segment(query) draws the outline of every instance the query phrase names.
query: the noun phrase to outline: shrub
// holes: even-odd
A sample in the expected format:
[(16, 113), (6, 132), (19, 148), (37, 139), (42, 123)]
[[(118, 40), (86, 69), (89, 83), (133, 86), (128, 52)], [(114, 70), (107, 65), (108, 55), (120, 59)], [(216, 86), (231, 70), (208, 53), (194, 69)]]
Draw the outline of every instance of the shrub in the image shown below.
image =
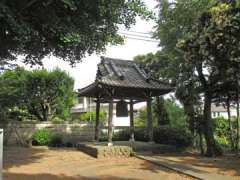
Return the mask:
[(54, 147), (59, 147), (63, 145), (63, 143), (62, 136), (58, 134), (54, 134), (56, 135), (51, 136), (49, 143), (49, 146)]
[(36, 131), (35, 131), (32, 137), (33, 146), (34, 145), (48, 145), (49, 141), (50, 143), (51, 133), (46, 129), (40, 129)]
[(55, 117), (50, 121), (54, 124), (60, 124), (64, 123), (64, 120), (58, 117)]
[(148, 141), (148, 139), (146, 135), (146, 133), (144, 128), (136, 128), (134, 132), (134, 136), (136, 141), (146, 141), (144, 142)]
[(192, 145), (193, 138), (192, 138), (191, 134), (186, 131), (187, 130), (177, 128), (173, 128), (168, 126), (163, 126), (154, 129), (154, 141), (157, 143), (162, 144), (173, 145), (180, 148), (187, 147), (191, 145)]
[(130, 138), (129, 130), (125, 129), (127, 130), (119, 130), (119, 131), (114, 133), (113, 137), (113, 141), (128, 141)]
[[(161, 126), (163, 127), (154, 128), (154, 141), (159, 144), (172, 145), (177, 147), (180, 148), (188, 147), (188, 146), (192, 145), (193, 138), (192, 137), (190, 133), (183, 129), (175, 128), (167, 126)], [(113, 137), (113, 141), (128, 141), (130, 137), (129, 133), (129, 129), (125, 129), (118, 132), (114, 133)], [(144, 128), (136, 128), (134, 134), (135, 140), (138, 141), (148, 141), (148, 139), (146, 135), (146, 132)], [(108, 136), (107, 133), (103, 133), (100, 137), (100, 141), (106, 141), (108, 140)]]

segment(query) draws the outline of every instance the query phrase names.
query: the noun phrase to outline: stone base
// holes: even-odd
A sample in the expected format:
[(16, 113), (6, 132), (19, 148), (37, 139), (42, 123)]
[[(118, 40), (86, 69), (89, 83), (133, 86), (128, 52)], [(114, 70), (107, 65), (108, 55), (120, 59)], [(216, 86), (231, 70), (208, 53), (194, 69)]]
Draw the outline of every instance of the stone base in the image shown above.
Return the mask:
[(80, 143), (78, 144), (77, 145), (77, 149), (96, 158), (113, 157), (128, 157), (132, 156), (133, 152), (132, 148), (128, 146), (124, 146), (114, 145), (109, 146), (108, 144), (100, 143)]

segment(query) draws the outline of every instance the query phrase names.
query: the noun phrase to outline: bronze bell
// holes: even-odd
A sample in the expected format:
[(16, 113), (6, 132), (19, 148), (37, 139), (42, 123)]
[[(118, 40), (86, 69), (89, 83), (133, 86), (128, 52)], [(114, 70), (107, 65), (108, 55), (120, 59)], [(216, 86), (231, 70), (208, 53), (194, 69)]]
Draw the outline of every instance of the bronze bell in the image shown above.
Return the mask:
[(124, 100), (120, 100), (122, 101), (117, 102), (116, 107), (116, 116), (119, 117), (128, 117), (128, 109), (127, 102), (124, 101)]

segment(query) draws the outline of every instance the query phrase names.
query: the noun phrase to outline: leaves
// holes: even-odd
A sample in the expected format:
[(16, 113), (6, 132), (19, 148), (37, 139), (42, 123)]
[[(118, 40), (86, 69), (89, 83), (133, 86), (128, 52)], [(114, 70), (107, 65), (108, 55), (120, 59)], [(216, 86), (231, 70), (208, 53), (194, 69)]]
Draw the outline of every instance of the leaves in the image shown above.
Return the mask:
[(84, 1), (68, 0), (52, 1), (54, 0), (45, 0), (41, 1), (35, 0), (23, 0), (21, 1), (14, 0), (10, 1), (0, 1), (0, 61), (9, 61), (14, 60), (21, 54), (24, 58), (24, 62), (33, 65), (42, 63), (41, 60), (48, 55), (53, 55), (73, 64), (81, 61), (84, 56), (104, 51), (106, 46), (110, 43), (115, 44), (122, 43), (122, 40), (117, 33), (120, 24), (128, 28), (135, 23), (135, 17), (139, 15), (144, 18), (148, 18), (152, 15), (141, 0), (133, 0), (129, 1), (121, 0), (118, 1), (106, 0), (97, 1), (93, 0)]
[(29, 113), (35, 116), (42, 121), (48, 119), (48, 116), (59, 116), (65, 118), (69, 115), (71, 106), (72, 107), (75, 96), (73, 89), (74, 81), (66, 72), (56, 69), (50, 72), (46, 70), (39, 70), (27, 71), (21, 68), (17, 68), (17, 69), (5, 71), (0, 77), (0, 84), (2, 88), (0, 90), (0, 103), (1, 107), (4, 107), (4, 110), (7, 111), (12, 108), (18, 107), (19, 109), (28, 110)]

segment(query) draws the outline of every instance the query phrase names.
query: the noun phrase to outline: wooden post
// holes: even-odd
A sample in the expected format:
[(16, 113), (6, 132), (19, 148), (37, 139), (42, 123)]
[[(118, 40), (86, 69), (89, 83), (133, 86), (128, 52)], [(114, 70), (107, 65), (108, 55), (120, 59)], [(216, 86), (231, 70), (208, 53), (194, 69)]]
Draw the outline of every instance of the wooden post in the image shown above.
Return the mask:
[(99, 124), (100, 126), (99, 120), (100, 106), (100, 100), (101, 99), (97, 98), (96, 105), (96, 117), (95, 132), (95, 140), (98, 141), (99, 141), (99, 131), (100, 129)]
[(112, 146), (113, 145), (112, 141), (113, 131), (113, 125), (112, 121), (113, 117), (113, 100), (111, 99), (109, 103), (109, 110), (108, 125), (108, 146)]
[(152, 119), (152, 111), (151, 102), (151, 98), (150, 96), (147, 100), (147, 132), (148, 140), (149, 142), (153, 142), (153, 134)]
[(2, 180), (3, 172), (3, 129), (0, 129), (0, 180)]
[(134, 115), (133, 102), (134, 101), (130, 100), (130, 141), (134, 141)]

